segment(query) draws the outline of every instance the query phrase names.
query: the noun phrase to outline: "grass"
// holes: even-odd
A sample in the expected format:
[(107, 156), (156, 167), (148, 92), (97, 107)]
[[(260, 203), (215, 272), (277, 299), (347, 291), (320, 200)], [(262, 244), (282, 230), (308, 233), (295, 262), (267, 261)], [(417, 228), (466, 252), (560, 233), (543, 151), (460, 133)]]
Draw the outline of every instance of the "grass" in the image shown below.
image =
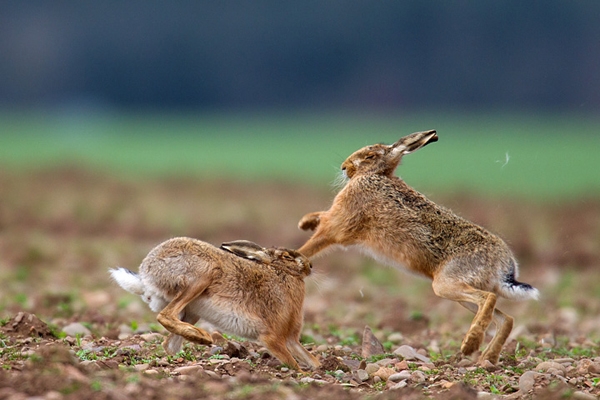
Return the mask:
[(440, 136), (439, 142), (405, 158), (399, 172), (408, 183), (427, 193), (467, 190), (492, 195), (513, 194), (535, 198), (567, 197), (600, 192), (600, 182), (597, 178), (600, 162), (596, 152), (600, 145), (600, 120), (594, 117), (571, 114), (536, 115), (495, 113), (418, 113), (398, 116), (341, 114), (207, 114), (193, 115), (162, 114), (54, 115), (38, 113), (12, 115), (0, 114), (0, 137), (4, 138), (0, 151), (0, 164), (14, 169), (35, 168), (58, 164), (82, 165), (136, 178), (160, 175), (186, 175), (215, 178), (224, 177), (243, 179), (274, 179), (324, 184), (332, 182), (338, 173), (341, 162), (353, 151), (365, 145), (377, 142), (390, 143), (413, 131), (436, 128)]

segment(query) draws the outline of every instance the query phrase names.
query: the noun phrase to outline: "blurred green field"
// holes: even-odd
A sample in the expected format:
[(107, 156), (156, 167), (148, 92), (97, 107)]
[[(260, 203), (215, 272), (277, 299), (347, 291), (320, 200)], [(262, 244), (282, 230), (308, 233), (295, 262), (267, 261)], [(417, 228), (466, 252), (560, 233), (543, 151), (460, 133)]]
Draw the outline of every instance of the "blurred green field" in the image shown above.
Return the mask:
[(411, 185), (428, 194), (467, 192), (493, 196), (520, 196), (540, 199), (600, 195), (600, 118), (588, 115), (566, 114), (531, 115), (510, 113), (417, 113), (397, 116), (341, 113), (323, 114), (299, 113), (265, 114), (236, 113), (218, 114), (113, 114), (89, 115), (82, 114), (0, 113), (0, 167), (18, 171), (60, 165), (81, 165), (133, 178), (176, 175), (212, 178), (269, 179), (325, 185), (333, 182), (345, 157), (362, 146), (377, 142), (391, 143), (404, 135), (418, 130), (437, 129), (440, 140), (417, 153), (406, 156), (398, 172)]

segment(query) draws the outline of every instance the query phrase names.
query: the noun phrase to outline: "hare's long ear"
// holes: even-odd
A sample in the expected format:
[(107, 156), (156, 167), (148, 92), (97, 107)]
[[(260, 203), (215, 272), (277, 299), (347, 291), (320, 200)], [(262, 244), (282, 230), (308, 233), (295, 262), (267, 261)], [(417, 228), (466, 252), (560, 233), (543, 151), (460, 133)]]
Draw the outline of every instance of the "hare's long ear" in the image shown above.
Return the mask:
[(245, 240), (237, 240), (239, 241), (226, 242), (221, 244), (221, 248), (243, 258), (259, 261), (265, 263), (269, 263), (273, 260), (269, 255), (264, 248), (253, 242)]
[(430, 143), (434, 142), (438, 140), (437, 134), (435, 130), (430, 130), (428, 131), (416, 132), (401, 138), (400, 140), (390, 146), (392, 149), (392, 153), (399, 155), (409, 154)]

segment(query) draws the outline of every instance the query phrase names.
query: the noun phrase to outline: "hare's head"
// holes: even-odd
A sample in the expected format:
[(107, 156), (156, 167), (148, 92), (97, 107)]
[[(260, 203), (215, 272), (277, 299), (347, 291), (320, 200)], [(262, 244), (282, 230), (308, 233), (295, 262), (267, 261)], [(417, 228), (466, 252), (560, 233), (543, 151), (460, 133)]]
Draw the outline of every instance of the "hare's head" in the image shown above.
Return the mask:
[(396, 168), (399, 164), (403, 155), (410, 153), (430, 143), (438, 140), (435, 129), (430, 131), (416, 132), (402, 138), (392, 145), (377, 144), (364, 147), (351, 154), (343, 163), (341, 167), (345, 174), (350, 179), (358, 173), (363, 174), (373, 174), (392, 175)]
[(221, 248), (232, 253), (244, 258), (257, 261), (264, 264), (269, 265), (282, 270), (289, 274), (303, 278), (311, 274), (312, 270), (312, 265), (308, 258), (295, 250), (284, 248), (264, 248), (253, 242), (242, 240), (222, 243)]

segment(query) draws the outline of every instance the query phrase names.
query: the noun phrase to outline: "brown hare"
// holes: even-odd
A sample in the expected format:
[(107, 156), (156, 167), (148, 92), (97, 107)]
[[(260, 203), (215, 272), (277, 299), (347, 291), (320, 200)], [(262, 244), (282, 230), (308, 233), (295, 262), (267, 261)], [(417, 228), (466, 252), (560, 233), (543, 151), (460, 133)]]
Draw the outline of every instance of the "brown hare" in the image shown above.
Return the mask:
[(480, 348), (489, 325), (493, 320), (497, 329), (494, 337), (478, 361), (498, 362), (500, 352), (513, 327), (513, 318), (495, 308), (497, 296), (517, 300), (538, 298), (538, 291), (531, 286), (517, 281), (518, 267), (515, 258), (503, 240), (478, 226), (437, 205), (393, 174), (403, 156), (439, 139), (435, 130), (410, 134), (391, 145), (375, 144), (356, 151), (345, 160), (341, 167), (348, 180), (345, 187), (337, 194), (329, 211), (309, 213), (300, 220), (299, 227), (304, 230), (315, 230), (314, 234), (298, 251), (308, 257), (312, 257), (332, 245), (355, 246), (378, 260), (431, 279), (434, 292), (438, 296), (458, 302), (476, 315), (461, 346), (461, 352), (468, 356)]
[(295, 251), (282, 248), (264, 248), (249, 241), (236, 241), (222, 244), (220, 248), (198, 240), (189, 238), (173, 238), (159, 245), (150, 251), (141, 264), (138, 274), (124, 268), (109, 270), (113, 278), (124, 290), (140, 295), (153, 311), (158, 312), (157, 320), (171, 333), (162, 344), (168, 353), (173, 354), (179, 351), (184, 338), (197, 344), (212, 344), (210, 333), (193, 325), (201, 318), (223, 331), (253, 340), (260, 340), (274, 356), (292, 368), (299, 369), (295, 358), (313, 368), (320, 366), (320, 362), (300, 344), (299, 339), (303, 323), (303, 304), (305, 292), (304, 278), (311, 274), (311, 263), (306, 257)]

